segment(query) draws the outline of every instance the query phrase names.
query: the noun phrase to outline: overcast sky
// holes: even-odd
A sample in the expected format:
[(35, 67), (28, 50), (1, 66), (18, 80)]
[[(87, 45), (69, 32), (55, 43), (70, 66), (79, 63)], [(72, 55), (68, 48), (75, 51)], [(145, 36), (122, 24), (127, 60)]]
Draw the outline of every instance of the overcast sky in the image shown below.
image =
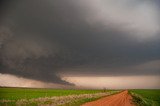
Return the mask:
[[(159, 0), (83, 0), (20, 0), (8, 1), (4, 0), (0, 4), (1, 9), (0, 14), (0, 77), (1, 79), (0, 86), (10, 86), (10, 84), (6, 85), (1, 81), (3, 80), (10, 81), (6, 79), (17, 79), (24, 78), (23, 82), (30, 82), (30, 80), (40, 81), (46, 84), (50, 83), (74, 86), (85, 86), (84, 82), (74, 82), (75, 78), (83, 81), (86, 77), (92, 78), (99, 77), (99, 78), (103, 77), (104, 81), (100, 80), (98, 81), (103, 83), (100, 87), (109, 86), (113, 88), (160, 88), (160, 85), (156, 86), (160, 81), (160, 11), (160, 4)], [(121, 78), (127, 78), (131, 82), (127, 82), (122, 86), (118, 86), (116, 80), (108, 79), (111, 77), (116, 79)], [(146, 86), (141, 86), (134, 84), (133, 86), (127, 85), (136, 79), (137, 77), (142, 84), (150, 80), (150, 83)], [(112, 81), (115, 85), (104, 85), (106, 80)], [(85, 82), (89, 83), (93, 80), (86, 79)], [(14, 86), (22, 86), (20, 81), (19, 83)], [(121, 80), (119, 81), (123, 82), (126, 80)], [(33, 87), (30, 84), (29, 87)], [(97, 87), (90, 85), (93, 87)]]

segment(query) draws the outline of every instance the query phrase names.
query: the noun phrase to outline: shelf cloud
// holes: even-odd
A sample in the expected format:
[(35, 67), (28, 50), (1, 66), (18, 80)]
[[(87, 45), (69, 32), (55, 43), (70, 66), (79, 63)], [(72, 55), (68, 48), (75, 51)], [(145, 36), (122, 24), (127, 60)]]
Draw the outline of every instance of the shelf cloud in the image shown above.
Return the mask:
[(113, 0), (72, 0), (35, 0), (31, 1), (25, 0), (24, 1), (18, 0), (8, 2), (4, 0), (1, 4), (0, 19), (0, 74), (7, 74), (50, 83), (50, 82), (68, 85), (75, 85), (71, 83), (63, 80), (62, 76), (136, 76), (143, 76), (147, 75), (156, 76), (160, 76), (160, 25), (159, 21), (160, 17), (160, 2), (157, 0), (119, 0), (121, 1)]

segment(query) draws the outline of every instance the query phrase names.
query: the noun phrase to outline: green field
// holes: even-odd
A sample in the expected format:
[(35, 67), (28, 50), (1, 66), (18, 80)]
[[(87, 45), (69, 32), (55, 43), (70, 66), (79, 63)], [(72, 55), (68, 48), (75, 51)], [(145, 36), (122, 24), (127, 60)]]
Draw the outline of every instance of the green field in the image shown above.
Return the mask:
[(144, 90), (130, 90), (131, 94), (133, 95), (134, 101), (137, 105), (142, 106), (160, 106), (160, 90), (146, 90), (142, 89)]
[(49, 89), (23, 88), (0, 88), (0, 106), (37, 106), (53, 105), (54, 103), (54, 106), (79, 106), (84, 103), (87, 102), (98, 99), (99, 98), (116, 93), (119, 91), (113, 90), (80, 90), (72, 89), (68, 90), (60, 89)]
[(43, 97), (61, 96), (71, 95), (76, 94), (76, 95), (81, 94), (91, 94), (95, 93), (102, 92), (102, 90), (69, 90), (53, 89), (44, 89), (28, 88), (0, 88), (0, 100), (4, 100), (3, 99), (7, 100), (11, 100), (26, 99), (36, 98)]
[[(103, 97), (103, 95), (99, 95), (95, 96), (94, 94), (106, 93), (108, 95), (113, 94), (119, 92), (115, 90), (78, 90), (72, 89), (68, 90), (60, 89), (45, 89), (27, 88), (0, 88), (0, 106), (15, 106), (20, 103), (23, 102), (23, 106), (25, 103), (25, 106), (38, 106), (39, 101), (40, 103), (45, 105), (46, 104), (52, 104), (54, 100), (59, 99), (60, 102), (65, 102), (68, 104), (58, 105), (55, 106), (79, 106), (84, 103), (87, 102), (95, 100), (99, 98)], [(132, 96), (133, 96), (133, 100), (137, 106), (160, 106), (160, 90), (129, 90)], [(53, 97), (56, 97), (56, 99), (51, 98)], [(87, 94), (87, 96), (84, 96), (84, 94)], [(69, 96), (69, 95), (73, 95), (74, 96)], [(40, 98), (40, 100), (36, 99), (39, 98)], [(78, 95), (80, 96), (77, 96)]]

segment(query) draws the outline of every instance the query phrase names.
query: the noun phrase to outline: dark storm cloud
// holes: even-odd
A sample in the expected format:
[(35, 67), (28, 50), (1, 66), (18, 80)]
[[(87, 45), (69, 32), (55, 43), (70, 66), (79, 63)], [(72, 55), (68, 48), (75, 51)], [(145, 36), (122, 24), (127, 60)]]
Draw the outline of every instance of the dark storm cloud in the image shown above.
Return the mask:
[[(97, 74), (124, 75), (138, 75), (153, 74), (151, 75), (159, 74), (160, 67), (154, 68), (147, 70), (143, 64), (153, 61), (160, 61), (160, 47), (159, 24), (156, 18), (160, 16), (157, 12), (158, 10), (158, 6), (155, 1), (143, 1), (122, 0), (120, 4), (110, 0), (105, 2), (101, 0), (98, 2), (95, 0), (80, 1), (68, 0), (35, 0), (31, 1), (25, 0), (16, 0), (16, 1), (8, 3), (8, 8), (4, 8), (3, 17), (1, 18), (0, 39), (1, 73), (8, 73), (34, 79), (59, 83), (68, 83), (61, 80), (57, 73), (66, 73), (70, 71), (66, 70), (76, 67), (75, 73), (79, 74), (88, 71), (88, 73), (96, 75)], [(94, 72), (83, 68), (91, 68), (95, 66)], [(138, 65), (142, 66), (138, 68), (134, 68)], [(144, 10), (149, 11), (149, 13), (145, 13)], [(147, 16), (149, 18), (142, 19)], [(114, 4), (117, 6), (112, 6)], [(121, 70), (117, 69), (121, 68)]]

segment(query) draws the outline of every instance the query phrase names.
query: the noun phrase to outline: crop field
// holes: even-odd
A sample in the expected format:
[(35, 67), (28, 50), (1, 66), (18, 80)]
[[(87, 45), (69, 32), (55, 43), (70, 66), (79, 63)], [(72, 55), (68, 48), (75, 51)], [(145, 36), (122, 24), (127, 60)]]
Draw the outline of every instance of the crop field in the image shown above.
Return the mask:
[(25, 105), (26, 106), (39, 106), (44, 105), (42, 106), (48, 105), (48, 104), (52, 106), (52, 105), (57, 106), (77, 106), (83, 103), (97, 99), (104, 96), (110, 95), (119, 91), (111, 90), (105, 90), (107, 91), (101, 90), (71, 90), (53, 89), (45, 89), (21, 88), (0, 88), (0, 106), (17, 106), (15, 105), (21, 106)]
[(137, 105), (142, 106), (160, 106), (160, 90), (130, 90), (131, 94), (133, 95), (134, 101)]
[(34, 88), (36, 89), (32, 88), (0, 88), (0, 100), (4, 99), (7, 100), (12, 100), (25, 99), (29, 99), (41, 97), (46, 97), (59, 96), (63, 96), (75, 94), (77, 95), (80, 94), (91, 94), (95, 93), (102, 92), (102, 90), (68, 90), (52, 89), (38, 89)]
[[(49, 106), (79, 106), (84, 103), (102, 98), (103, 97), (107, 96), (120, 92), (119, 90), (79, 90), (71, 89), (67, 90), (61, 89), (47, 89), (29, 88), (0, 88), (0, 106)], [(129, 90), (129, 91), (133, 98), (133, 102), (138, 106), (160, 106), (160, 90), (147, 90), (141, 89), (143, 90)]]

